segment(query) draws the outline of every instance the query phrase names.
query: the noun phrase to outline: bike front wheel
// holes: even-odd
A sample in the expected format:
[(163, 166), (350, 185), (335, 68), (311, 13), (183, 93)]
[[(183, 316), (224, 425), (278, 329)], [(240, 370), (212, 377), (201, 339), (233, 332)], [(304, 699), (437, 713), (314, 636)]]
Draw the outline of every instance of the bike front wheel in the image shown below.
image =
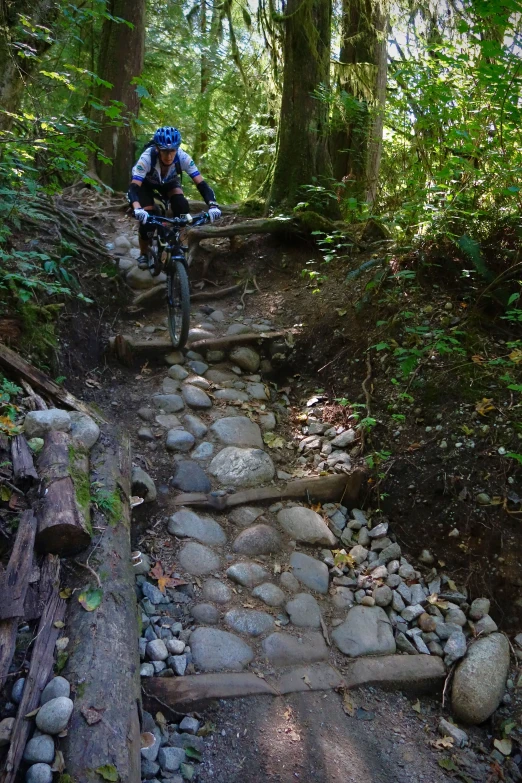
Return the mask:
[(167, 293), (168, 321), (169, 331), (173, 346), (176, 348), (183, 348), (187, 341), (189, 329), (190, 315), (190, 289), (187, 271), (184, 265), (181, 261), (172, 261), (167, 276)]

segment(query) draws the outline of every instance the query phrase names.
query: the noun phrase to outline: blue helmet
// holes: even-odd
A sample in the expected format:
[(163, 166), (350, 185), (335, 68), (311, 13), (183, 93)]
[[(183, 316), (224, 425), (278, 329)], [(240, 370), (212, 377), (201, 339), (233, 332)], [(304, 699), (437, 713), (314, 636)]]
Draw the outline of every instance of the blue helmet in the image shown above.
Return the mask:
[(158, 129), (155, 133), (153, 139), (155, 143), (160, 149), (169, 150), (177, 150), (181, 143), (181, 134), (177, 128), (165, 126)]

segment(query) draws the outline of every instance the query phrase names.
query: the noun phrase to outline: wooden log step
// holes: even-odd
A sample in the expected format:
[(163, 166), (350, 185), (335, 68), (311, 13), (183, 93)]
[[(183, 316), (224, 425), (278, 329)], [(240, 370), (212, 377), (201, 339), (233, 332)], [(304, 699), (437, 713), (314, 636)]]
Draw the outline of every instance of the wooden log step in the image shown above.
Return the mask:
[(26, 488), (39, 479), (35, 469), (33, 459), (32, 453), (23, 435), (16, 435), (11, 442), (11, 455), (13, 467), (13, 474), (16, 482)]

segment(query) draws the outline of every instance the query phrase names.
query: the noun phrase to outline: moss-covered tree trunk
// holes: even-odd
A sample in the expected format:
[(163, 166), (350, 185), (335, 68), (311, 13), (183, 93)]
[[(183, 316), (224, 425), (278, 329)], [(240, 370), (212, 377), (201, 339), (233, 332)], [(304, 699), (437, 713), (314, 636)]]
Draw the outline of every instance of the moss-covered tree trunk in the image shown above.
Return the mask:
[[(14, 115), (18, 112), (24, 91), (28, 86), (28, 82), (38, 63), (38, 58), (52, 43), (50, 31), (45, 29), (53, 23), (57, 13), (57, 4), (49, 0), (23, 0), (17, 3), (10, 0), (0, 0), (0, 131), (10, 130), (14, 121)], [(30, 23), (26, 25), (21, 22), (21, 17), (27, 17)]]
[(200, 69), (200, 98), (198, 106), (198, 124), (194, 148), (194, 157), (198, 163), (205, 159), (208, 149), (212, 88), (212, 73), (215, 66), (216, 52), (219, 42), (219, 33), (222, 5), (216, 0), (212, 0), (212, 13), (209, 27), (208, 20), (207, 3), (203, 0), (200, 7), (200, 31), (202, 42)]
[(382, 136), (387, 74), (387, 61), (386, 38), (387, 14), (385, 0), (343, 0), (340, 59), (338, 80), (342, 109), (334, 119), (334, 130), (330, 142), (335, 180), (345, 182), (347, 195), (372, 203), (376, 195), (382, 147)]
[(142, 74), (144, 56), (145, 0), (107, 0), (106, 13), (117, 20), (106, 18), (102, 28), (97, 71), (98, 76), (111, 84), (111, 89), (101, 85), (97, 92), (98, 101), (106, 107), (121, 105), (121, 121), (111, 122), (109, 117), (101, 112), (96, 114), (96, 120), (101, 123), (101, 130), (95, 141), (101, 149), (103, 156), (111, 160), (112, 164), (98, 161), (96, 168), (98, 174), (105, 183), (116, 190), (123, 191), (128, 187), (133, 160), (132, 127), (133, 120), (138, 116), (140, 98), (133, 80)]
[(329, 87), (330, 52), (331, 0), (287, 0), (284, 22), (285, 28), (283, 86), (277, 150), (273, 178), (269, 198), (269, 205), (288, 210), (305, 197), (301, 186), (313, 184), (314, 178), (328, 178), (333, 175), (327, 141), (328, 125), (328, 111), (326, 102), (318, 99), (316, 92), (321, 86)]

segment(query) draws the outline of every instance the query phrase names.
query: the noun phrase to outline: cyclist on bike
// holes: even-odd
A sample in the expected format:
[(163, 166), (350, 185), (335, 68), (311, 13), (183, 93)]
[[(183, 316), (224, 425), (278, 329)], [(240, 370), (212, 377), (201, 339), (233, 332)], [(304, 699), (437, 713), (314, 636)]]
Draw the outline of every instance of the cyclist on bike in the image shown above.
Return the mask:
[(208, 207), (209, 218), (212, 223), (222, 215), (215, 198), (214, 192), (200, 174), (195, 163), (187, 153), (179, 148), (182, 140), (179, 130), (173, 127), (164, 126), (158, 129), (154, 135), (152, 143), (146, 147), (132, 170), (132, 178), (128, 193), (128, 198), (134, 210), (134, 217), (140, 221), (139, 240), (141, 254), (137, 261), (140, 269), (148, 269), (148, 254), (150, 242), (155, 230), (146, 226), (149, 214), (158, 214), (159, 210), (154, 204), (155, 192), (169, 199), (173, 217), (179, 217), (190, 212), (189, 205), (181, 187), (181, 177), (183, 170), (192, 178)]

